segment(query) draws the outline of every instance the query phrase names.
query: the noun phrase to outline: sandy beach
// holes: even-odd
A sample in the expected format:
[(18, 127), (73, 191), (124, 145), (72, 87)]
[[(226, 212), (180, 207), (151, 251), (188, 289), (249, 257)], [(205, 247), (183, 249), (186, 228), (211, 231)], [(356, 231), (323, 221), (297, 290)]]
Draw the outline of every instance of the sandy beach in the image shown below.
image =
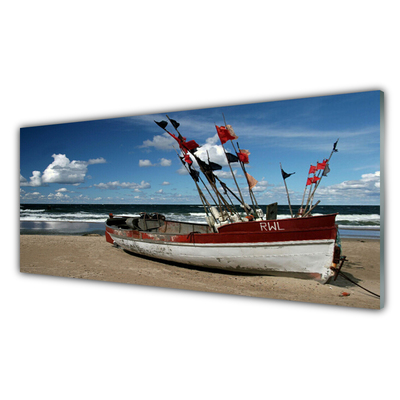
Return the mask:
[[(340, 276), (336, 280), (324, 285), (315, 281), (282, 277), (241, 275), (216, 271), (207, 271), (133, 255), (106, 243), (104, 236), (94, 235), (84, 236), (58, 235), (20, 235), (20, 271), (25, 273), (124, 283), (160, 287), (239, 295), (266, 298), (374, 309), (380, 309), (380, 299), (362, 289)], [(350, 279), (376, 294), (380, 294), (380, 241), (373, 239), (342, 239), (343, 253), (348, 259), (342, 270)], [(342, 296), (345, 291), (349, 296)]]

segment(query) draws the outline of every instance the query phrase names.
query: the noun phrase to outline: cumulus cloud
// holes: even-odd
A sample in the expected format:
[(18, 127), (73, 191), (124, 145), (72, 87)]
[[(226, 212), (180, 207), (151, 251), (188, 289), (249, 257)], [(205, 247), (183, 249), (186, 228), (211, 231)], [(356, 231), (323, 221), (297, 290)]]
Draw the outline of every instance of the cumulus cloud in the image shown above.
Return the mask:
[(375, 173), (363, 174), (359, 180), (353, 180), (345, 181), (341, 183), (317, 189), (317, 195), (320, 197), (325, 197), (347, 199), (347, 200), (354, 199), (360, 199), (364, 200), (371, 197), (376, 198), (380, 196), (380, 171), (376, 171)]
[(167, 167), (171, 166), (172, 161), (168, 159), (162, 158), (158, 164), (154, 164), (149, 160), (148, 159), (144, 160), (139, 160), (139, 167), (153, 167), (158, 166)]
[(139, 160), (139, 167), (150, 167), (155, 165), (153, 164), (152, 164), (150, 160), (146, 159), (147, 160)]
[(57, 189), (56, 192), (63, 193), (72, 192), (68, 190), (69, 189), (63, 188), (59, 188), (61, 189)]
[(158, 135), (154, 136), (152, 140), (145, 140), (141, 146), (139, 147), (142, 148), (148, 148), (153, 147), (159, 150), (173, 150), (173, 145), (177, 143), (176, 142), (168, 133), (164, 133), (163, 135)]
[(40, 171), (33, 171), (29, 183), (20, 173), (20, 186), (28, 186), (35, 187), (42, 186), (42, 182), (41, 173)]
[(170, 185), (170, 182), (165, 181), (161, 184), (165, 186)]
[(50, 193), (47, 197), (48, 199), (63, 200), (67, 200), (71, 197), (66, 194), (60, 193), (62, 192), (59, 192), (55, 193)]
[(50, 183), (73, 184), (78, 184), (83, 183), (88, 169), (88, 165), (98, 164), (107, 162), (104, 158), (91, 159), (88, 161), (79, 161), (75, 160), (71, 161), (67, 158), (65, 154), (53, 154), (52, 156), (54, 160), (44, 171), (42, 176), (41, 171), (33, 171), (29, 182), (20, 174), (20, 186), (45, 186)]
[(208, 162), (208, 157), (211, 161), (226, 167), (228, 165), (223, 147), (216, 144), (219, 139), (217, 134), (212, 137), (207, 139), (205, 144), (200, 147), (196, 152), (196, 156), (200, 158), (203, 161)]
[(151, 187), (150, 183), (143, 181), (139, 184), (134, 182), (123, 182), (115, 181), (113, 182), (94, 184), (93, 186), (99, 189), (109, 189), (113, 190), (122, 189), (132, 189), (136, 190), (147, 189), (151, 188)]

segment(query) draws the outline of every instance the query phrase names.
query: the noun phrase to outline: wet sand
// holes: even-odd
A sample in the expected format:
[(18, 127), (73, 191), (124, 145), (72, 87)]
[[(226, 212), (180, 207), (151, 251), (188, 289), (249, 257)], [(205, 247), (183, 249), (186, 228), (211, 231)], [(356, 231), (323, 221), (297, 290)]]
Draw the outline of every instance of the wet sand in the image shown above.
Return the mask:
[[(340, 276), (336, 280), (324, 285), (311, 280), (282, 277), (241, 275), (213, 270), (203, 270), (133, 255), (113, 246), (106, 242), (103, 235), (84, 236), (20, 235), (20, 271), (25, 273), (114, 282), (161, 287), (277, 299), (374, 309), (380, 309), (380, 299), (362, 289)], [(373, 239), (342, 239), (342, 249), (348, 260), (341, 271), (353, 281), (375, 293), (380, 295), (380, 241)], [(349, 296), (342, 296), (345, 291)]]

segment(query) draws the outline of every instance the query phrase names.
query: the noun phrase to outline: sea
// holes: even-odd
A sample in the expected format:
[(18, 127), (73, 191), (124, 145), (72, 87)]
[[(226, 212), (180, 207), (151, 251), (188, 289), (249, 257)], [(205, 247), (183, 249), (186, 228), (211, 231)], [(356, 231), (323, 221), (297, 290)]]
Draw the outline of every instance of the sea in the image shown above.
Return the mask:
[[(162, 214), (168, 219), (187, 222), (204, 223), (206, 214), (202, 205), (196, 204), (191, 205), (185, 204), (53, 204), (20, 204), (20, 234), (54, 234), (73, 235), (96, 234), (105, 235), (105, 222), (109, 214), (129, 216), (138, 216), (141, 212)], [(344, 238), (380, 238), (380, 206), (372, 205), (318, 205), (312, 215), (319, 215), (337, 213), (336, 221), (339, 227), (340, 236)], [(278, 219), (291, 217), (288, 205), (278, 205)], [(265, 213), (266, 205), (259, 205)], [(293, 205), (292, 210), (298, 210), (299, 206)]]

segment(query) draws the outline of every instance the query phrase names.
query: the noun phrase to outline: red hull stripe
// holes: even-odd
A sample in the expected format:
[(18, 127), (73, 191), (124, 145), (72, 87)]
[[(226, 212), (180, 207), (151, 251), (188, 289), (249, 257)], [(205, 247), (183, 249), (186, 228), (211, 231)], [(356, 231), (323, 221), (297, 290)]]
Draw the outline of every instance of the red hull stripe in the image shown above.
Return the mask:
[[(318, 216), (306, 218), (293, 218), (281, 220), (261, 221), (255, 221), (243, 223), (234, 223), (225, 225), (219, 228), (219, 233), (193, 233), (188, 235), (170, 234), (159, 232), (153, 233), (124, 229), (114, 229), (110, 226), (106, 226), (106, 238), (109, 242), (109, 234), (134, 239), (180, 243), (219, 244), (225, 243), (230, 244), (272, 242), (336, 239), (337, 231), (335, 223), (336, 214)], [(169, 221), (165, 221), (167, 225), (165, 228), (167, 230)]]

